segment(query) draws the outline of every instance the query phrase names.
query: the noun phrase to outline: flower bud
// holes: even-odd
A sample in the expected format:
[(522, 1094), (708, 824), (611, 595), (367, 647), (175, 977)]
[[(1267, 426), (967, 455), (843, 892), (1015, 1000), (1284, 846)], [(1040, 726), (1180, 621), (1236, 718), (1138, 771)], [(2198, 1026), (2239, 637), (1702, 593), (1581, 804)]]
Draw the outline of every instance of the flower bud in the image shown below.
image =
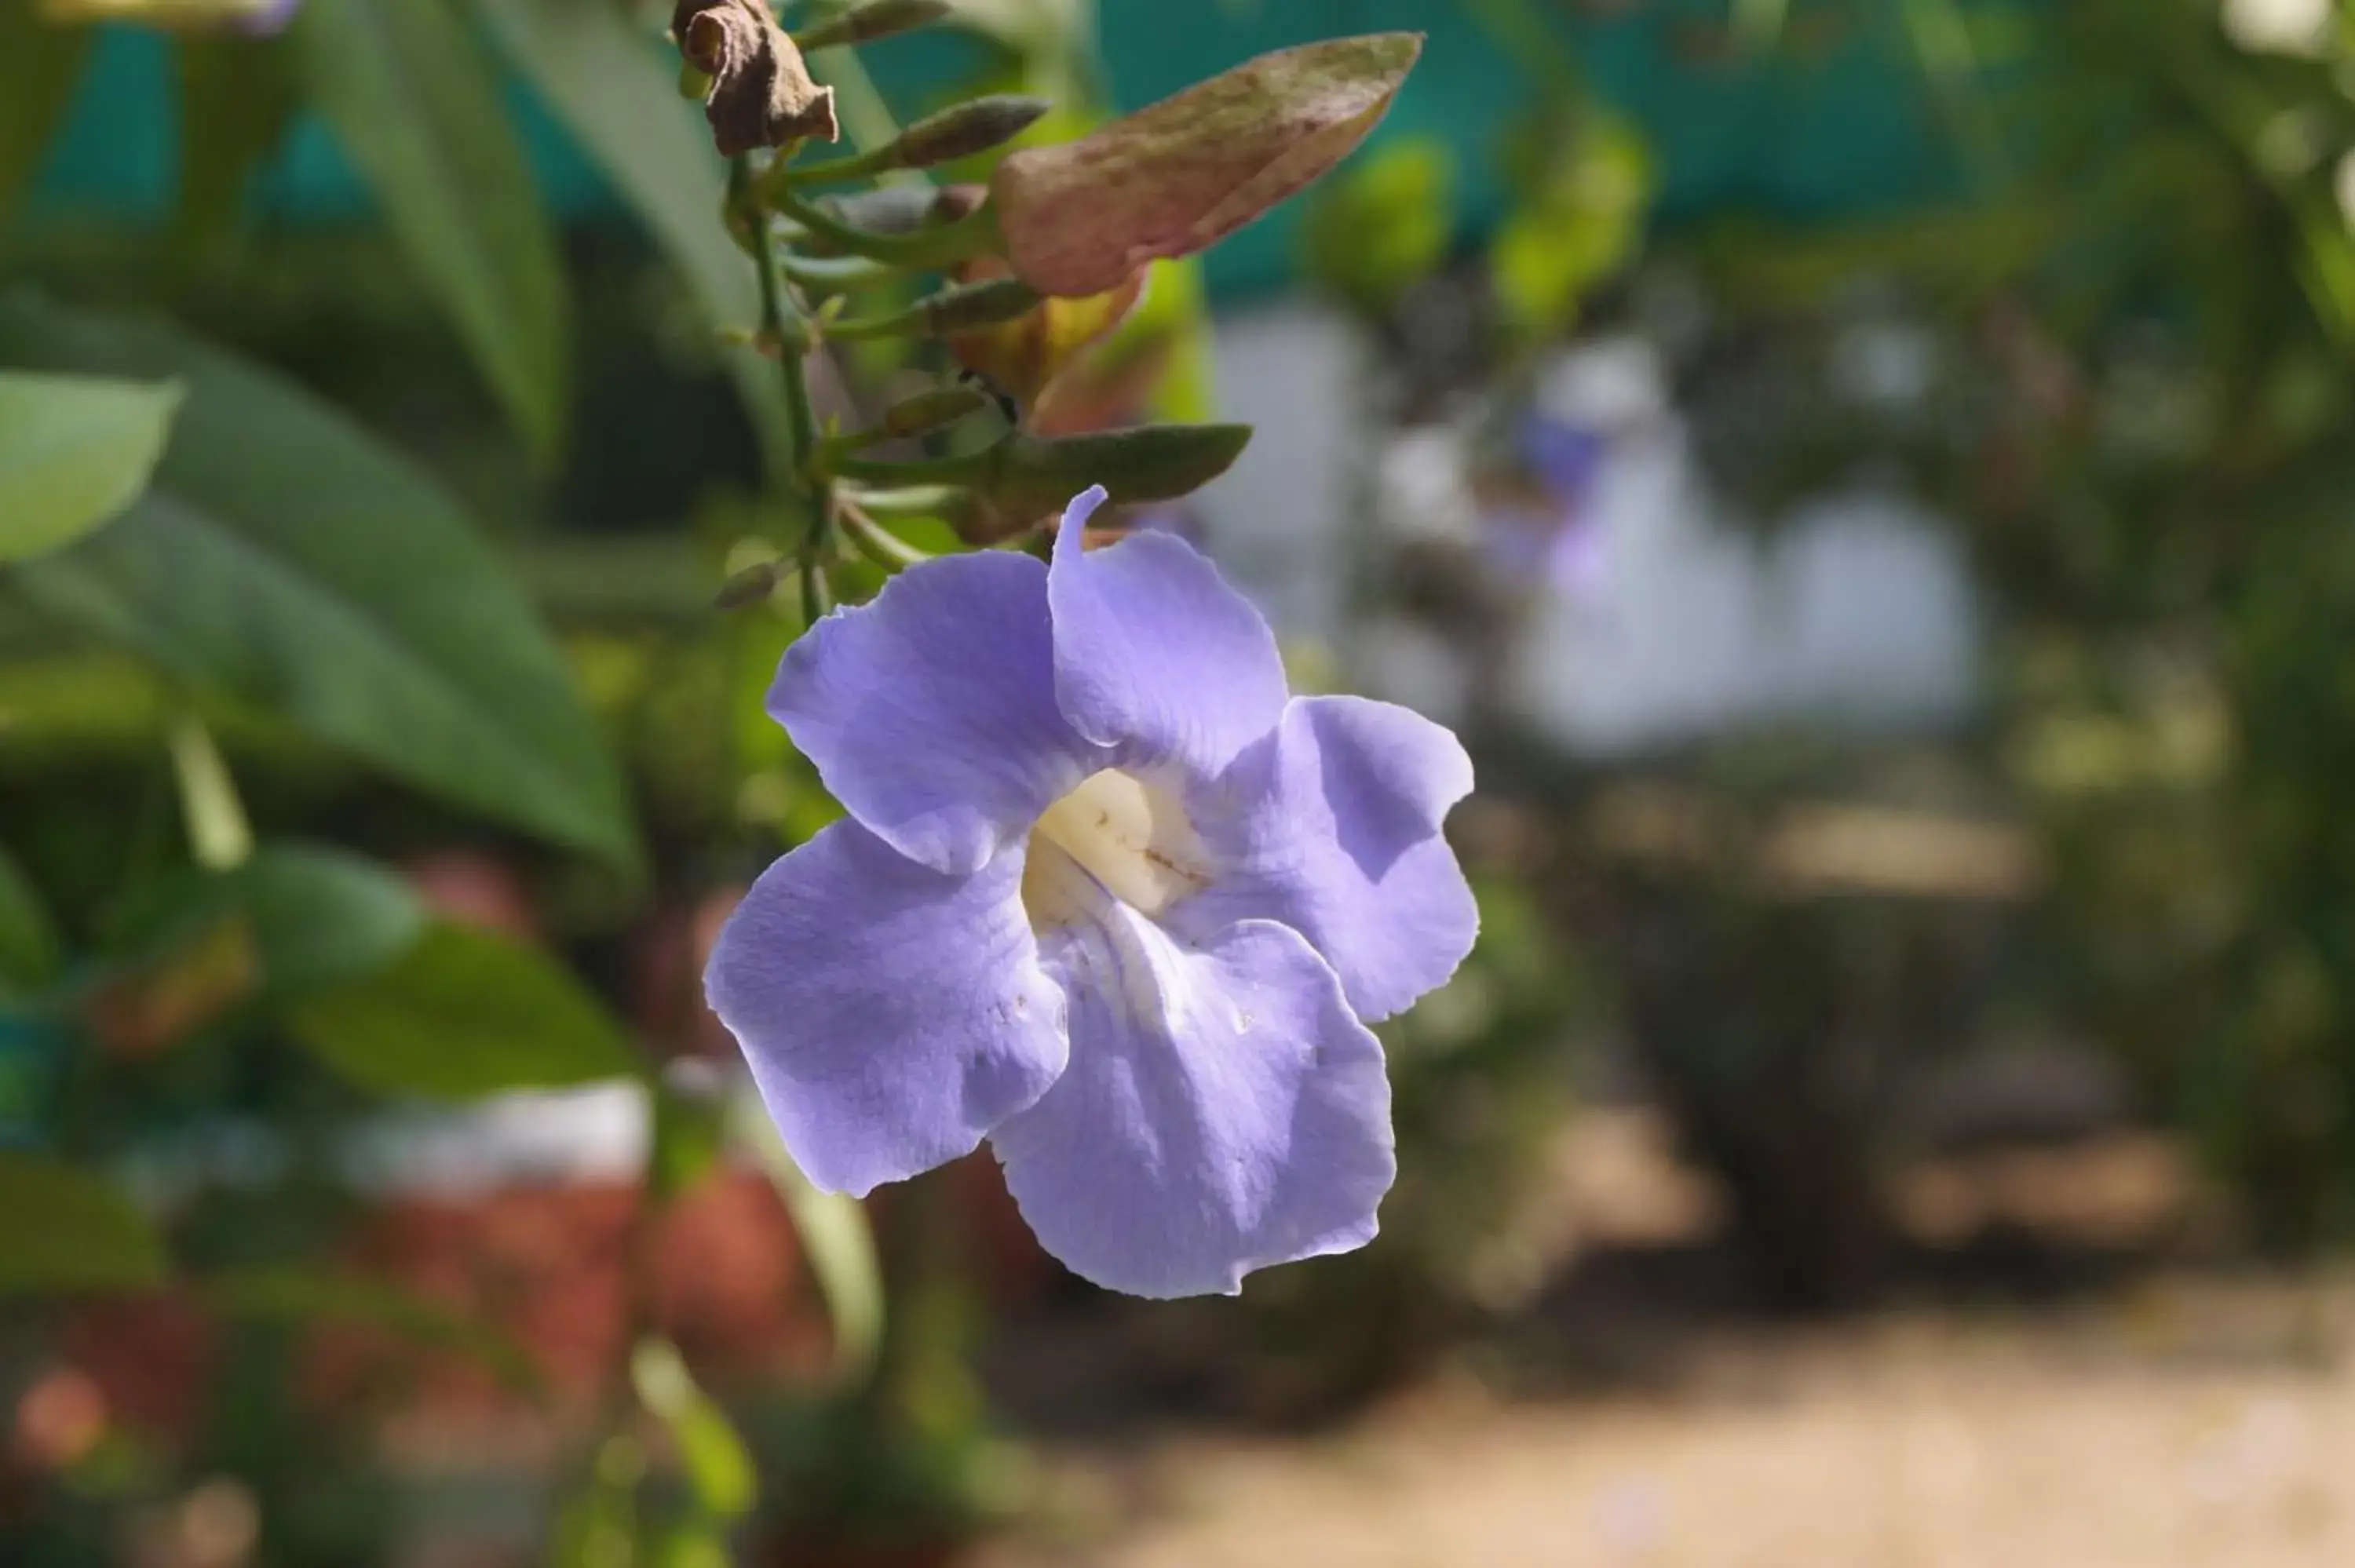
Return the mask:
[(779, 562), (764, 560), (745, 567), (730, 575), (714, 595), (712, 602), (715, 609), (725, 610), (739, 609), (768, 598), (783, 579), (783, 570)]
[(928, 391), (902, 400), (886, 411), (879, 421), (880, 433), (890, 438), (904, 438), (922, 434), (959, 420), (989, 406), (990, 398), (978, 389), (967, 387), (949, 387)]
[(1042, 439), (1018, 432), (992, 449), (991, 471), (978, 490), (996, 510), (1009, 519), (1020, 518), (1025, 526), (1056, 511), (1089, 484), (1103, 484), (1111, 500), (1121, 503), (1172, 500), (1191, 493), (1226, 471), (1244, 449), (1252, 432), (1249, 425), (1153, 425), (1055, 439)]
[(953, 7), (943, 0), (870, 0), (866, 4), (855, 5), (794, 35), (794, 40), (804, 52), (826, 48), (872, 41), (930, 26), (949, 15)]
[(1310, 183), (1356, 146), (1384, 114), (1421, 49), (1419, 34), (1391, 33), (1315, 44), (1265, 55), (1069, 143), (1018, 150), (997, 165), (990, 186), (999, 228), (1016, 271), (1046, 295), (1085, 296), (1114, 289), (1145, 261), (1197, 253)]
[(986, 327), (1018, 319), (1039, 304), (1039, 295), (1025, 282), (1010, 278), (992, 278), (976, 282), (954, 284), (919, 302), (927, 332), (932, 335), (943, 335)]
[(1048, 112), (1051, 105), (1042, 99), (1013, 94), (991, 94), (958, 104), (911, 124), (893, 143), (895, 163), (905, 168), (924, 168), (987, 151), (1014, 139)]

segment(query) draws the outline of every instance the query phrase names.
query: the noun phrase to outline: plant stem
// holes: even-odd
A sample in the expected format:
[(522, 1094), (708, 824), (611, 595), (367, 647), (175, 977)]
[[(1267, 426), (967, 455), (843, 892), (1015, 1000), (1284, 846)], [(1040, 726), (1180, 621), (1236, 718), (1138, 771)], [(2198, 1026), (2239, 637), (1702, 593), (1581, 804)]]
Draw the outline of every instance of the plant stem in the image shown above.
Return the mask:
[(987, 203), (953, 222), (927, 226), (901, 233), (885, 233), (859, 228), (840, 220), (788, 188), (773, 188), (766, 193), (776, 204), (776, 209), (811, 233), (848, 252), (906, 270), (939, 269), (988, 251), (996, 242), (996, 216)]
[(895, 571), (932, 558), (925, 552), (916, 548), (886, 531), (857, 505), (846, 499), (839, 503), (837, 518), (846, 538), (862, 556), (889, 571)]
[(758, 277), (762, 334), (775, 344), (784, 383), (792, 480), (808, 493), (808, 513), (796, 552), (805, 622), (814, 622), (823, 611), (822, 575), (827, 533), (835, 513), (831, 478), (815, 460), (819, 441), (806, 378), (810, 339), (782, 269), (778, 247), (749, 156), (738, 155), (730, 166), (731, 198), (746, 204)]

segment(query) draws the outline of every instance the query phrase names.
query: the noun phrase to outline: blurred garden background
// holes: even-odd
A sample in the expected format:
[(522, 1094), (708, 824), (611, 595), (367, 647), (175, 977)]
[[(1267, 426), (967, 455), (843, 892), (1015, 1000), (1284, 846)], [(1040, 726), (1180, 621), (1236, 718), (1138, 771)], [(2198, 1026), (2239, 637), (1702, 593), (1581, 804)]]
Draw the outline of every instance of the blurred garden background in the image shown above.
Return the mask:
[[(2355, 0), (957, 0), (950, 26), (812, 58), (857, 145), (979, 89), (1053, 101), (1020, 144), (1063, 139), (1272, 48), (1389, 27), (1428, 35), (1388, 119), (1331, 177), (1199, 259), (1155, 264), (1146, 301), (1029, 417), (1072, 433), (1156, 417), (1256, 425), (1231, 471), (1141, 521), (1196, 538), (1275, 621), (1298, 687), (1377, 694), (1456, 727), (1482, 779), (1450, 827), (1482, 898), (1483, 940), (1454, 983), (1385, 1027), (1401, 1175), (1367, 1250), (1255, 1275), (1238, 1298), (1135, 1302), (1083, 1286), (1035, 1249), (986, 1152), (858, 1204), (810, 1191), (783, 1158), (699, 989), (709, 941), (749, 878), (836, 811), (760, 703), (802, 606), (762, 574), (786, 553), (752, 271), (718, 221), (725, 178), (662, 37), (668, 7), (618, 0), (0, 0), (0, 1561), (14, 1568), (911, 1568), (929, 1564), (1716, 1564), (1781, 1568), (2269, 1568), (2355, 1563)], [(162, 459), (131, 510), (70, 545), (7, 534), (37, 462), (91, 432), (143, 432)], [(835, 344), (817, 411), (856, 424), (951, 369), (938, 344)]]

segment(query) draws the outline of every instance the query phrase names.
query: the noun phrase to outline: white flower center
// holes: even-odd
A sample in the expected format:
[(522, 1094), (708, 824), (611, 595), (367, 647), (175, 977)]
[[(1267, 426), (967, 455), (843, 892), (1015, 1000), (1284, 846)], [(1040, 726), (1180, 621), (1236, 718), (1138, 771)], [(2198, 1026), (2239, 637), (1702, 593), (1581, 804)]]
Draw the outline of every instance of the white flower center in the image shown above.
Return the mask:
[(1114, 768), (1091, 776), (1044, 810), (1030, 833), (1022, 889), (1023, 901), (1033, 927), (1040, 930), (1085, 919), (1107, 895), (1152, 917), (1209, 885), (1209, 857), (1176, 790)]

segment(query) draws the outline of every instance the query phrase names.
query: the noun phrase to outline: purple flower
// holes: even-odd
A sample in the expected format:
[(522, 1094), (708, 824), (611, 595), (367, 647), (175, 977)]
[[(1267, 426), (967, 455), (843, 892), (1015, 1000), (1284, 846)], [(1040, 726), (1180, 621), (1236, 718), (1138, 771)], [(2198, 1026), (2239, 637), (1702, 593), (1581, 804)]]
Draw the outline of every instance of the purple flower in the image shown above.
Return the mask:
[(1444, 980), (1474, 942), (1477, 912), (1440, 824), (1471, 786), (1470, 763), (1451, 734), (1402, 708), (1348, 697), (1291, 697), (1268, 625), (1199, 553), (1172, 535), (1145, 533), (1083, 555), (1082, 524), (1104, 495), (1098, 487), (1067, 509), (1050, 568), (1024, 556), (984, 551), (913, 567), (866, 607), (828, 616), (785, 653), (768, 705), (849, 813), (762, 875), (719, 937), (706, 979), (711, 1005), (739, 1040), (791, 1152), (815, 1183), (856, 1194), (942, 1164), (989, 1139), (1026, 1218), (1049, 1251), (1097, 1284), (1146, 1297), (1235, 1291), (1249, 1270), (1363, 1245), (1395, 1169), (1383, 1055), (1367, 1027)]

